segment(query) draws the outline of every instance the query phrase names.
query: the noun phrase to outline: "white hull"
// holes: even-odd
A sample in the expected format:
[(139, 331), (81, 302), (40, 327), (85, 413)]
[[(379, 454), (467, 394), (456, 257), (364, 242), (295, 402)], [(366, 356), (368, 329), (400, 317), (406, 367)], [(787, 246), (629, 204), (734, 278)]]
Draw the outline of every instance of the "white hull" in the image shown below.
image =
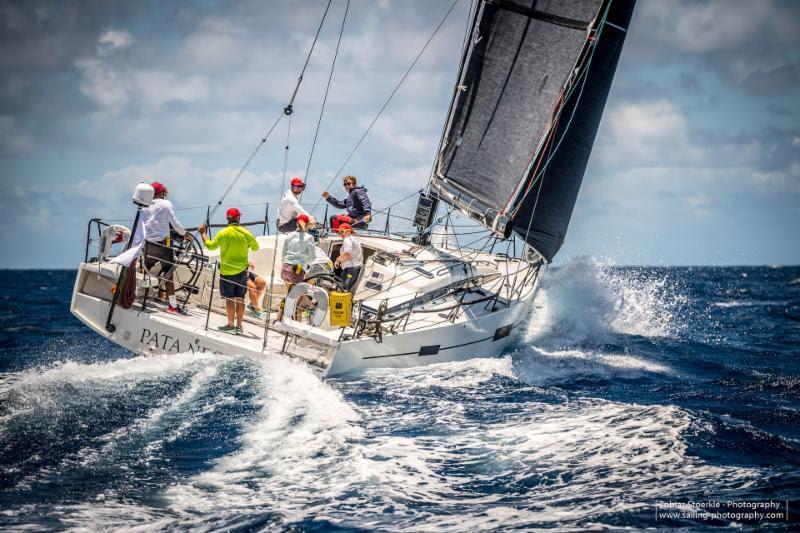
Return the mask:
[(339, 341), (340, 330), (335, 330), (326, 335), (315, 333), (316, 328), (289, 320), (271, 327), (266, 333), (266, 347), (264, 341), (265, 330), (263, 323), (245, 322), (243, 335), (234, 335), (217, 331), (217, 327), (227, 322), (223, 313), (191, 305), (187, 306), (189, 317), (165, 313), (163, 305), (149, 303), (143, 312), (138, 300), (131, 309), (115, 308), (112, 319), (113, 331), (107, 331), (106, 324), (110, 306), (110, 290), (107, 297), (97, 290), (86, 290), (86, 277), (95, 285), (99, 280), (110, 286), (117, 270), (113, 266), (82, 263), (80, 267), (71, 304), (71, 312), (86, 325), (109, 340), (133, 352), (141, 354), (200, 352), (245, 356), (258, 359), (280, 352), (301, 359), (315, 367), (324, 375), (332, 376), (363, 368), (400, 368), (499, 355), (508, 345), (521, 322), (525, 319), (536, 291), (535, 285), (508, 306), (502, 305), (492, 312), (484, 310), (479, 315), (468, 308), (453, 322), (441, 319), (434, 325), (415, 330), (383, 335), (380, 341), (370, 337)]

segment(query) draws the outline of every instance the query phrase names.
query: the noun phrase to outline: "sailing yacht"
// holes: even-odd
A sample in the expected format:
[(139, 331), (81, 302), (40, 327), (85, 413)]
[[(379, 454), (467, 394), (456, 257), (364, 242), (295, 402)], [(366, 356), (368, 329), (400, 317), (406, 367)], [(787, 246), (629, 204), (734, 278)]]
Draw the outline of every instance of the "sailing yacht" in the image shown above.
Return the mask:
[[(384, 230), (359, 232), (365, 265), (351, 295), (341, 290), (341, 282), (331, 275), (295, 285), (288, 294), (280, 278), (284, 235), (257, 236), (260, 249), (249, 256), (257, 273), (269, 281), (263, 304), (270, 311), (266, 319), (247, 318), (239, 335), (216, 330), (225, 320), (225, 302), (219, 295), (219, 255), (195, 241), (186, 247), (178, 240), (174, 273), (182, 291), (187, 315), (170, 314), (156, 297), (164, 276), (112, 258), (115, 240), (126, 242), (130, 256), (138, 232), (93, 218), (87, 231), (86, 258), (79, 266), (70, 311), (94, 331), (136, 353), (206, 352), (263, 358), (278, 352), (302, 360), (328, 376), (374, 367), (404, 367), (498, 355), (509, 345), (520, 325), (528, 319), (541, 274), (562, 246), (632, 15), (634, 0), (576, 0), (543, 3), (530, 0), (479, 0), (474, 3), (449, 112), (429, 181), (417, 199), (412, 233), (391, 232), (389, 216)], [(469, 244), (461, 244), (451, 222), (456, 213), (478, 224), (483, 236)], [(318, 245), (333, 258), (343, 243), (339, 236), (322, 228)], [(153, 198), (145, 186), (138, 186), (133, 199), (141, 210)], [(282, 301), (286, 303), (282, 321), (271, 320)], [(97, 245), (97, 255), (90, 258), (90, 248)], [(269, 225), (269, 216), (257, 224)]]

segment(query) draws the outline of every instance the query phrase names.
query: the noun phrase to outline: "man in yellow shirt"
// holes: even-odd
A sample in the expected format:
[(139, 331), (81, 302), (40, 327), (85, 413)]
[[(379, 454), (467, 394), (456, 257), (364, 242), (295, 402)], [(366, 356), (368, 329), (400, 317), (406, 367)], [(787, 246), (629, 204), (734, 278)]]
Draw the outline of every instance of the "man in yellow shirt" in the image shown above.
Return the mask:
[(247, 292), (247, 270), (249, 265), (248, 250), (256, 251), (260, 248), (253, 235), (246, 229), (239, 225), (241, 214), (236, 207), (229, 209), (226, 214), (228, 222), (228, 226), (220, 231), (213, 240), (207, 240), (205, 233), (205, 226), (199, 225), (198, 230), (208, 250), (220, 249), (220, 294), (226, 300), (227, 325), (218, 327), (220, 331), (238, 334), (243, 332), (242, 321), (245, 310), (244, 298)]

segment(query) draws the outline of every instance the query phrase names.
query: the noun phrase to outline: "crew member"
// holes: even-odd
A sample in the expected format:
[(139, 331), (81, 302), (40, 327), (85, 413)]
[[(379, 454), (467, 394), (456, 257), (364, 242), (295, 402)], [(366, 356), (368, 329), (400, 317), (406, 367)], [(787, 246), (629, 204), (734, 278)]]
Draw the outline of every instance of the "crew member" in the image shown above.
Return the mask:
[(278, 213), (277, 228), (280, 233), (289, 233), (297, 229), (297, 224), (296, 220), (298, 215), (304, 215), (308, 217), (309, 221), (315, 223), (315, 219), (301, 206), (299, 199), (305, 187), (303, 180), (299, 178), (293, 178), (290, 183), (290, 189), (285, 192), (282, 197), (280, 207)]
[[(357, 180), (355, 176), (348, 175), (343, 178), (343, 185), (348, 195), (345, 200), (341, 201), (331, 196), (329, 192), (325, 191), (322, 195), (328, 203), (337, 208), (347, 210), (347, 215), (353, 219), (351, 223), (352, 227), (366, 230), (371, 219), (371, 203), (367, 194), (367, 189), (362, 186), (357, 186)], [(331, 226), (333, 226), (334, 220), (331, 216)]]
[(164, 281), (164, 289), (168, 302), (167, 312), (185, 315), (189, 314), (183, 308), (178, 306), (174, 288), (174, 281), (175, 259), (174, 252), (170, 245), (170, 227), (183, 236), (185, 241), (191, 240), (191, 236), (186, 231), (175, 215), (173, 204), (167, 198), (169, 192), (166, 186), (154, 180), (151, 185), (154, 190), (154, 198), (151, 205), (141, 210), (141, 219), (145, 237), (145, 267), (149, 272), (155, 265), (160, 264), (159, 278)]
[(227, 324), (217, 328), (221, 331), (238, 334), (243, 332), (242, 322), (245, 310), (244, 298), (247, 292), (247, 274), (249, 263), (248, 254), (250, 250), (256, 251), (260, 248), (252, 233), (240, 225), (241, 212), (234, 207), (228, 210), (226, 214), (228, 226), (219, 231), (213, 240), (205, 239), (205, 226), (199, 225), (198, 230), (208, 250), (220, 249), (220, 294), (225, 299), (227, 318)]
[(340, 224), (338, 231), (343, 240), (339, 255), (334, 263), (335, 268), (342, 268), (342, 274), (341, 276), (345, 283), (346, 290), (353, 291), (363, 266), (363, 251), (360, 243), (355, 235), (355, 232), (349, 224)]
[[(293, 285), (304, 281), (304, 266), (311, 262), (315, 256), (315, 244), (312, 236), (306, 232), (310, 221), (307, 215), (301, 214), (296, 218), (297, 230), (289, 234), (284, 241), (282, 252), (282, 263), (281, 278), (287, 286), (287, 295)], [(285, 300), (281, 304), (276, 320), (282, 320)]]

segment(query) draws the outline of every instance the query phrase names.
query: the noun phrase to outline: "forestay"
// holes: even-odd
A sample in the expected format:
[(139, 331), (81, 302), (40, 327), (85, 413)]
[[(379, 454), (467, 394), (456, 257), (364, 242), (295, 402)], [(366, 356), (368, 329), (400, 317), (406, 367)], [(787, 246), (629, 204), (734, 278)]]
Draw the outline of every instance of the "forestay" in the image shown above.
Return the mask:
[(507, 237), (514, 231), (549, 262), (562, 245), (616, 66), (635, 1), (572, 0), (568, 1), (494, 0), (480, 1), (475, 11), (469, 43), (462, 58), (461, 71), (431, 182), (431, 190), (445, 201), (470, 214), (486, 226)]

